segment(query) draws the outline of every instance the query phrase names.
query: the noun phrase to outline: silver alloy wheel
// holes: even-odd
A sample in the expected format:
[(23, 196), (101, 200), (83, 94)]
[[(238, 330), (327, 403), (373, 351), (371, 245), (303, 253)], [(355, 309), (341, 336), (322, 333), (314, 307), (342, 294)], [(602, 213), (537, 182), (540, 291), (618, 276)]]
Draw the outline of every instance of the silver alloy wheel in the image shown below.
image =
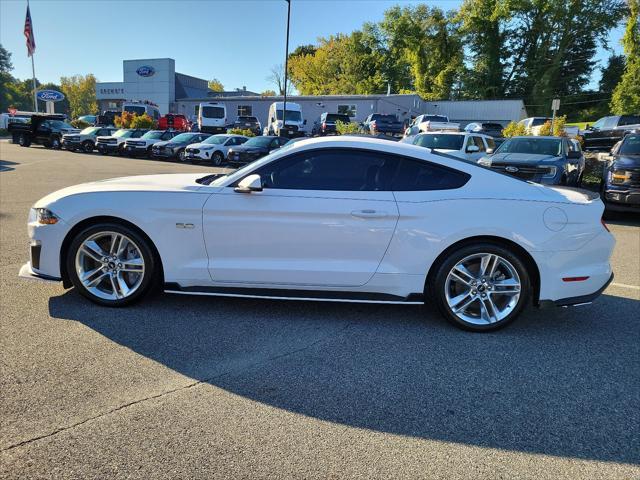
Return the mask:
[(466, 257), (461, 260), (450, 270), (445, 283), (445, 290), (446, 300), (451, 312), (463, 321), (476, 325), (484, 325), (496, 323), (504, 319), (515, 309), (521, 294), (521, 281), (516, 269), (509, 261), (498, 255), (491, 253), (477, 253)]
[(145, 264), (140, 248), (132, 239), (121, 233), (109, 231), (95, 233), (83, 241), (76, 254), (75, 264), (77, 276), (87, 291), (99, 298), (109, 300), (118, 300), (131, 296), (140, 286), (144, 278)]

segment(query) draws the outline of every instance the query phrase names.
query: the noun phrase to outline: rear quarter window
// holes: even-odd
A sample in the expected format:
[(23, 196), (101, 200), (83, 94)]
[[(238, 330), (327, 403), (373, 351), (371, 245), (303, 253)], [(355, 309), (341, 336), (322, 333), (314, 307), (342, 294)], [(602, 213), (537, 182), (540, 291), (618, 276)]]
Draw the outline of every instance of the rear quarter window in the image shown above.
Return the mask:
[(420, 191), (441, 190), (456, 189), (465, 185), (471, 177), (469, 174), (446, 167), (427, 162), (424, 162), (402, 158), (399, 163), (398, 168), (392, 182), (392, 189), (395, 191)]

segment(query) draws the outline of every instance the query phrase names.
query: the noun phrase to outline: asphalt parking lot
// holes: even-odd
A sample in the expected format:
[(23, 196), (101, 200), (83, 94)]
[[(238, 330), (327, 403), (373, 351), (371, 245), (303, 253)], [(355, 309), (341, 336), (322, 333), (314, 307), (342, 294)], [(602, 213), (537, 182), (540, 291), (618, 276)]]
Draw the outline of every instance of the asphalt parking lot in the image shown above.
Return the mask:
[(506, 330), (488, 334), (465, 333), (450, 326), (429, 307), (290, 302), (161, 295), (128, 309), (100, 309), (59, 285), (18, 280), (17, 271), (27, 259), (26, 215), (32, 203), (49, 192), (76, 183), (124, 175), (214, 170), (208, 167), (27, 148), (0, 141), (0, 478), (537, 478), (640, 478), (640, 220), (621, 215), (609, 224), (617, 240), (613, 261), (616, 280), (595, 304), (571, 309), (530, 310)]

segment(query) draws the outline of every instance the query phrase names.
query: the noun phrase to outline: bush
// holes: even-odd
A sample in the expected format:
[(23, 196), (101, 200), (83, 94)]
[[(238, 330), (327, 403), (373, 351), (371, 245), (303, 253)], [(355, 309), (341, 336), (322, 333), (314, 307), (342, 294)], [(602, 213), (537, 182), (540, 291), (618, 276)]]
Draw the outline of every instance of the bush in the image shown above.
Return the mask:
[(131, 128), (131, 124), (134, 114), (133, 114), (129, 112), (125, 111), (120, 115), (118, 115), (114, 117), (114, 125), (119, 128)]
[(1, 129), (0, 127), (0, 137), (3, 137), (10, 136), (8, 130), (6, 129)]
[(138, 114), (134, 114), (131, 123), (131, 128), (148, 129), (152, 129), (156, 127), (156, 123), (146, 112), (141, 116), (136, 115)]
[(509, 137), (522, 136), (527, 135), (526, 127), (518, 122), (512, 121), (504, 128), (502, 132), (505, 137)]
[(256, 134), (249, 129), (232, 128), (227, 130), (227, 133), (231, 134), (242, 135), (248, 137), (254, 137), (255, 135)]
[(87, 127), (91, 126), (91, 124), (85, 121), (78, 119), (74, 120), (69, 123), (75, 128), (79, 129), (83, 129)]
[(550, 121), (545, 122), (540, 128), (538, 134), (541, 136), (566, 136), (566, 132), (564, 130), (566, 123), (566, 116), (560, 116), (556, 117), (553, 123), (553, 130), (552, 127), (552, 122)]
[(351, 122), (347, 123), (338, 120), (336, 123), (336, 130), (339, 135), (358, 133), (360, 132), (360, 127), (357, 123)]

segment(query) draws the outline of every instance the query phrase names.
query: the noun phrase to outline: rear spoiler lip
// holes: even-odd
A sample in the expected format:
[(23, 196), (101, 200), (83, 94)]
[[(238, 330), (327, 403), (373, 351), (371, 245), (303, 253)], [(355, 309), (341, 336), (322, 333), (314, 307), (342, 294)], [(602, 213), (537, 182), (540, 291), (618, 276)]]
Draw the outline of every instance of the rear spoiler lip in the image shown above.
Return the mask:
[(600, 193), (596, 192), (582, 188), (574, 187), (563, 186), (551, 185), (544, 185), (549, 189), (562, 192), (563, 191), (571, 191), (578, 192), (586, 196), (589, 201), (594, 201), (600, 199)]

